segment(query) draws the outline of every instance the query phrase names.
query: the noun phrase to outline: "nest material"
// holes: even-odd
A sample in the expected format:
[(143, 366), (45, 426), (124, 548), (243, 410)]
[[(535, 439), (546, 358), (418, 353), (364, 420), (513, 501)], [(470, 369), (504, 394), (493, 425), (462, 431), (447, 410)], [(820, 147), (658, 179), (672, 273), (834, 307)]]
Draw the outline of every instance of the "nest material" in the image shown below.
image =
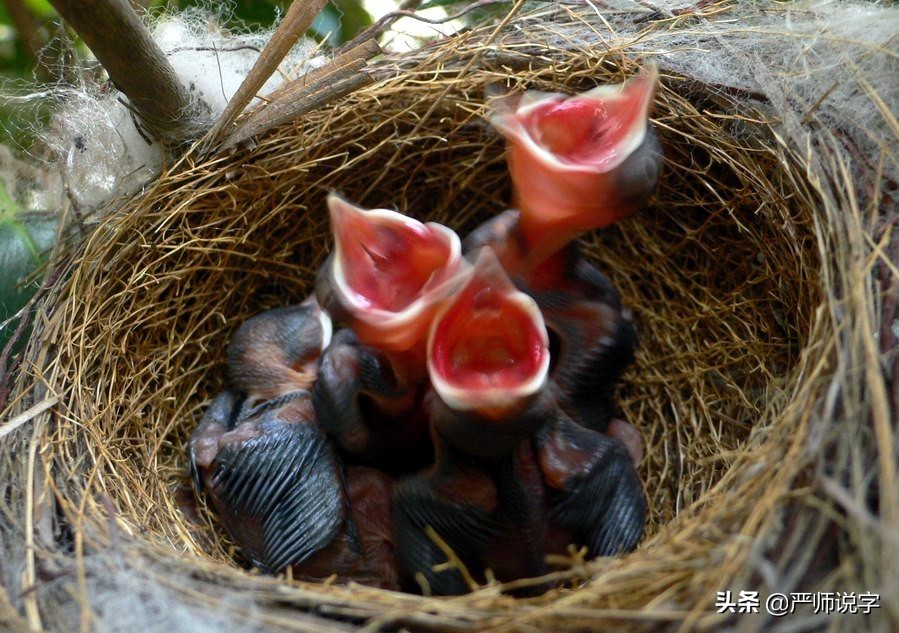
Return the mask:
[[(772, 74), (755, 74), (755, 91), (706, 83), (676, 67), (675, 43), (710, 35), (736, 59), (737, 31), (729, 30), (728, 6), (715, 5), (685, 17), (655, 14), (636, 4), (606, 16), (560, 4), (378, 63), (376, 84), (262, 138), (254, 149), (205, 159), (189, 153), (144, 194), (125, 201), (72, 252), (39, 305), (41, 317), (19, 376), (0, 453), (0, 474), (5, 482), (0, 622), (16, 627), (179, 630), (273, 629), (327, 631), (404, 627), (446, 630), (580, 630), (616, 626), (718, 627), (734, 615), (715, 613), (716, 592), (869, 591), (881, 593), (881, 610), (872, 616), (834, 615), (856, 631), (896, 617), (897, 546), (883, 530), (897, 519), (892, 378), (895, 338), (883, 316), (895, 308), (897, 245), (887, 191), (897, 138), (874, 161), (877, 171), (854, 159), (849, 127), (831, 132), (819, 122), (826, 109), (788, 101)], [(558, 560), (560, 588), (536, 599), (514, 600), (494, 584), (462, 598), (442, 599), (260, 576), (245, 569), (208, 507), (195, 507), (187, 476), (186, 441), (212, 396), (225, 386), (224, 349), (233, 330), (253, 313), (304, 299), (330, 245), (324, 196), (332, 189), (367, 207), (388, 206), (465, 232), (505, 208), (510, 195), (501, 139), (483, 121), (488, 93), (523, 87), (572, 92), (621, 79), (651, 57), (664, 74), (653, 114), (666, 154), (661, 187), (650, 210), (584, 240), (585, 250), (610, 277), (635, 315), (641, 345), (620, 397), (623, 415), (643, 432), (648, 448), (640, 469), (650, 509), (647, 537), (637, 551), (620, 559)], [(763, 40), (776, 52), (785, 46), (782, 32)], [(742, 623), (764, 629), (772, 623), (760, 616)], [(801, 610), (790, 618), (814, 623), (816, 615)]]

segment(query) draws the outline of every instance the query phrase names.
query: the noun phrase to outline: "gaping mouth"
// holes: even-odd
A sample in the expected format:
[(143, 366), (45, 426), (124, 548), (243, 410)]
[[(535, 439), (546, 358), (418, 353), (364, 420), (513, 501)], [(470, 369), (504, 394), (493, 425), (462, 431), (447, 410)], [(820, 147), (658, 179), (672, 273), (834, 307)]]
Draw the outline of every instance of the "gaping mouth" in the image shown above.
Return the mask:
[(491, 249), (485, 248), (480, 252), (472, 275), (438, 316), (431, 330), (428, 348), (428, 367), (432, 383), (439, 396), (451, 407), (458, 410), (504, 409), (510, 407), (540, 389), (546, 381), (549, 363), (548, 337), (543, 318), (535, 302), (514, 287)]
[(622, 126), (614, 119), (609, 117), (605, 105), (600, 103), (580, 101), (546, 105), (532, 115), (530, 123), (535, 141), (560, 158), (575, 163), (607, 158), (610, 149), (614, 148), (616, 132), (620, 133)]
[(658, 77), (656, 68), (652, 65), (647, 72), (618, 85), (602, 86), (573, 97), (535, 92), (527, 93), (522, 97), (515, 112), (495, 115), (491, 120), (511, 141), (548, 167), (563, 170), (585, 170), (597, 173), (606, 172), (620, 165), (643, 141), (646, 134), (648, 114)]
[[(346, 310), (356, 319), (378, 330), (408, 329), (425, 331), (438, 304), (453, 287), (462, 261), (460, 241), (455, 232), (437, 223), (423, 223), (397, 212), (383, 209), (363, 210), (332, 194), (328, 199), (335, 240), (333, 275), (335, 287)], [(372, 341), (363, 326), (358, 334), (365, 342), (378, 344), (382, 341)]]
[(647, 71), (621, 84), (602, 86), (575, 96), (529, 91), (520, 97), (507, 98), (499, 102), (489, 121), (507, 138), (507, 159), (515, 196), (514, 201), (520, 211), (519, 228), (529, 251), (527, 259), (532, 264), (547, 258), (586, 230), (608, 226), (636, 211), (654, 189), (658, 175), (658, 160), (648, 117), (658, 79), (656, 67), (650, 65)]

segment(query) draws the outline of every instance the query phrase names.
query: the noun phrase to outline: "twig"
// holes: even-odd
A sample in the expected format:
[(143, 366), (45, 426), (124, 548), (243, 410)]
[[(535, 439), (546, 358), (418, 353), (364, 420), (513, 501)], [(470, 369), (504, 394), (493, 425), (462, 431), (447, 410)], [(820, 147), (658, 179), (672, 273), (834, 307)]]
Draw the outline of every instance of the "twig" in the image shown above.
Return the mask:
[(288, 101), (270, 103), (255, 116), (251, 116), (230, 136), (222, 144), (223, 149), (231, 148), (274, 127), (291, 121), (302, 115), (312, 111), (348, 94), (373, 81), (369, 75), (360, 71), (364, 61), (360, 61), (353, 65), (338, 69), (332, 73), (291, 93), (293, 98)]
[(288, 83), (269, 95), (265, 103), (250, 113), (226, 139), (222, 144), (222, 148), (230, 148), (272, 128), (290, 121), (349, 93), (373, 81), (368, 74), (362, 72), (367, 60), (381, 52), (380, 46), (373, 40), (368, 40), (338, 56), (327, 65), (310, 71), (303, 76)]
[(309, 28), (315, 17), (323, 8), (328, 0), (295, 0), (292, 4), (269, 42), (262, 51), (251, 70), (227, 105), (224, 111), (207, 135), (208, 141), (213, 142), (225, 133), (256, 95), (303, 33)]
[(18, 428), (36, 417), (41, 413), (45, 411), (59, 402), (59, 398), (54, 396), (36, 404), (20, 414), (12, 418), (0, 426), (0, 440)]
[(115, 86), (128, 97), (146, 127), (159, 139), (175, 144), (185, 141), (197, 132), (201, 112), (177, 77), (173, 68), (128, 0), (50, 0), (52, 4), (85, 42), (103, 66)]
[[(493, 28), (484, 41), (485, 46), (493, 42), (499, 34), (520, 11), (524, 5), (524, 0), (517, 0), (504, 18)], [(450, 91), (450, 87), (448, 85), (433, 101), (426, 112), (417, 122), (409, 134), (410, 137), (414, 136), (428, 120)], [(397, 147), (385, 166), (367, 189), (363, 196), (368, 195), (377, 188), (382, 180), (392, 170), (402, 151)], [(481, 59), (484, 49), (482, 48), (475, 52), (457, 74), (463, 78)]]
[(267, 102), (275, 102), (300, 92), (302, 88), (314, 82), (343, 68), (355, 65), (359, 61), (366, 61), (377, 55), (382, 53), (382, 49), (374, 39), (367, 39), (359, 44), (338, 54), (331, 62), (324, 66), (309, 71), (299, 78), (291, 81), (266, 96)]
[(447, 556), (447, 561), (444, 565), (448, 568), (453, 568), (457, 570), (471, 591), (475, 591), (480, 588), (479, 584), (475, 580), (466, 566), (461, 560), (449, 544), (428, 524), (425, 528), (425, 532), (429, 539), (440, 549), (443, 554)]

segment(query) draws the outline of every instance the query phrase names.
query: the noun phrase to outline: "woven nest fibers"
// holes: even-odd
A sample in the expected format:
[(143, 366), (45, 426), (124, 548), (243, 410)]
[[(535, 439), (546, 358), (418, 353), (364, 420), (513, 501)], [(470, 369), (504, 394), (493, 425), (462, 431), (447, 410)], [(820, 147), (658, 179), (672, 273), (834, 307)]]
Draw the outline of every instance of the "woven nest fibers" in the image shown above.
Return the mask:
[[(639, 12), (619, 15), (640, 36), (610, 30), (595, 14), (556, 7), (375, 64), (376, 84), (262, 138), (253, 149), (202, 159), (188, 154), (149, 190), (119, 205), (60, 265), (58, 280), (41, 300), (36, 329), (10, 401), (19, 428), (3, 440), (0, 473), (6, 482), (2, 577), (9, 626), (119, 630), (279, 630), (326, 631), (394, 629), (481, 630), (581, 630), (608, 627), (718, 627), (735, 615), (715, 613), (716, 591), (822, 591), (881, 591), (881, 617), (891, 617), (895, 544), (883, 535), (896, 495), (889, 397), (880, 328), (892, 242), (877, 188), (830, 133), (812, 138), (808, 121), (776, 111), (773, 94), (730, 91), (671, 70), (664, 39), (694, 24)], [(330, 245), (325, 196), (332, 189), (367, 207), (385, 206), (446, 224), (464, 233), (505, 208), (510, 194), (501, 138), (485, 124), (487, 93), (524, 87), (571, 92), (622, 79), (655, 55), (663, 74), (652, 115), (666, 154), (661, 186), (649, 209), (611, 229), (584, 238), (584, 250), (612, 280), (635, 315), (641, 346), (619, 396), (624, 417), (641, 430), (648, 448), (640, 469), (650, 509), (647, 536), (636, 551), (620, 559), (559, 561), (558, 588), (538, 598), (514, 599), (493, 584), (465, 597), (443, 599), (261, 576), (247, 569), (208, 507), (193, 497), (187, 477), (187, 439), (212, 397), (226, 385), (224, 346), (239, 323), (262, 310), (303, 300)], [(875, 616), (832, 614), (831, 621), (856, 631), (875, 627)], [(732, 43), (710, 14), (693, 18)], [(774, 626), (761, 614), (742, 621), (753, 629)], [(800, 608), (791, 624), (823, 622)], [(586, 46), (574, 35), (587, 32), (595, 45)], [(772, 33), (766, 41), (773, 48), (786, 38)]]

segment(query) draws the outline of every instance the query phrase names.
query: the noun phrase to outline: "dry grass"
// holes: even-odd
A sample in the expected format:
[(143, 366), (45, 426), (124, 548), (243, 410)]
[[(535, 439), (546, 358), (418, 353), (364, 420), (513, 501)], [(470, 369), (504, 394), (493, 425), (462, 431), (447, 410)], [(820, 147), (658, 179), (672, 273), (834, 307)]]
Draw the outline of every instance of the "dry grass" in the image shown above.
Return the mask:
[[(638, 67), (631, 46), (641, 38), (607, 36), (604, 47), (555, 46), (535, 52), (528, 19), (516, 18), (499, 34), (488, 28), (377, 65), (377, 83), (264, 138), (251, 150), (204, 159), (188, 153), (146, 193), (121, 203), (61, 265), (66, 273), (42, 301), (37, 334), (31, 342), (9, 412), (17, 414), (51, 396), (60, 403), (30, 420), (0, 444), (0, 476), (6, 478), (4, 548), (21, 565), (3, 572), (9, 626), (94, 627), (106, 617), (98, 602), (105, 575), (119, 571), (148, 580), (200, 615), (212, 610), (242, 625), (308, 631), (379, 629), (570, 631), (609, 627), (710, 628), (725, 622), (714, 610), (716, 591), (880, 591), (880, 618), (830, 619), (831, 625), (872, 630), (897, 616), (896, 479), (894, 437), (896, 394), (887, 365), (896, 357), (882, 315), (895, 308), (897, 248), (886, 200), (865, 195), (842, 144), (830, 133), (808, 145), (778, 117), (752, 110), (745, 95), (729, 94), (688, 77), (665, 74), (653, 113), (667, 156), (662, 186), (650, 210), (586, 241), (587, 250), (612, 279), (635, 314), (642, 346), (621, 398), (626, 417), (643, 431), (648, 447), (641, 469), (651, 509), (648, 537), (637, 551), (620, 560), (570, 561), (557, 574), (568, 586), (536, 599), (514, 600), (494, 585), (462, 598), (429, 599), (366, 588), (310, 584), (253, 575), (236, 564), (230, 545), (204, 506), (193, 512), (186, 470), (186, 440), (211, 397), (224, 385), (224, 348), (231, 333), (246, 318), (264, 309), (303, 299), (329, 246), (325, 194), (333, 189), (368, 207), (389, 206), (466, 231), (504, 208), (509, 193), (501, 140), (484, 122), (486, 92), (507, 85), (571, 91), (618, 79)], [(567, 31), (581, 29), (591, 15), (562, 6), (553, 15)], [(645, 37), (681, 27), (680, 17), (646, 23)], [(772, 625), (761, 616), (741, 622), (757, 630)], [(809, 611), (792, 618), (821, 625)], [(714, 4), (708, 17), (728, 9)]]

